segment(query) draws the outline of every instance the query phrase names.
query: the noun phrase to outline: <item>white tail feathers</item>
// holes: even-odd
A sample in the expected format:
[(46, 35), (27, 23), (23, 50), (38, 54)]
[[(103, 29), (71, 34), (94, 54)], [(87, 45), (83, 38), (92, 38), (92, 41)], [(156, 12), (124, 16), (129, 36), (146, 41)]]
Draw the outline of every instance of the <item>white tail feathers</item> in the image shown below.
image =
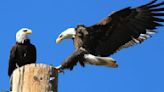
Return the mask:
[(96, 56), (89, 54), (85, 54), (84, 57), (86, 60), (86, 62), (84, 63), (89, 64), (101, 66), (105, 66), (114, 68), (118, 67), (118, 65), (114, 59), (107, 57), (102, 57)]

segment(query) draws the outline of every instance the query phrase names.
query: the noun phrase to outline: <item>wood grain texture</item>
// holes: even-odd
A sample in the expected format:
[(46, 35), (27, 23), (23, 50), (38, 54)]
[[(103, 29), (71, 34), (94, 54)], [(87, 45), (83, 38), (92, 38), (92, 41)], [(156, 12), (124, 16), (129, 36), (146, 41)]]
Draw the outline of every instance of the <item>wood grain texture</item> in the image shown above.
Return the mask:
[(28, 64), (30, 65), (26, 65), (17, 69), (13, 72), (12, 87), (12, 92), (57, 92), (58, 75), (58, 74), (53, 67), (49, 66), (50, 65), (40, 64)]

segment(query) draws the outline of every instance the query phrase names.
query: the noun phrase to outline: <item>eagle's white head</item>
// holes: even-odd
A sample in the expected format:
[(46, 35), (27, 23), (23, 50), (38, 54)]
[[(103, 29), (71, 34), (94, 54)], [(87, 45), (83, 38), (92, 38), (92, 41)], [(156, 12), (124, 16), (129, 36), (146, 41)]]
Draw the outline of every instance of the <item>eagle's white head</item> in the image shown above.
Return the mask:
[(25, 40), (28, 39), (28, 35), (32, 33), (32, 30), (27, 28), (23, 28), (19, 30), (16, 34), (16, 42), (20, 43), (24, 43)]
[(56, 40), (57, 45), (59, 43), (64, 39), (71, 39), (75, 37), (76, 32), (75, 28), (68, 28), (68, 29), (61, 33)]

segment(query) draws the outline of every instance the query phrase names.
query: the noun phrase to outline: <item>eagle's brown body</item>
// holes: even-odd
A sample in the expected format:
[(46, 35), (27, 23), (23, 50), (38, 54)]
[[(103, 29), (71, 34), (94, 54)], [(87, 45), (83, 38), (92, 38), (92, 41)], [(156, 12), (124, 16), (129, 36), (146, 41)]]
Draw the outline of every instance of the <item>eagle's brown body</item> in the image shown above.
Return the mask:
[(12, 48), (10, 52), (9, 63), (8, 71), (8, 75), (11, 76), (11, 75), (16, 68), (19, 67), (20, 67), (27, 64), (36, 63), (36, 49), (34, 45), (30, 43), (30, 40), (26, 39), (24, 43), (16, 43)]

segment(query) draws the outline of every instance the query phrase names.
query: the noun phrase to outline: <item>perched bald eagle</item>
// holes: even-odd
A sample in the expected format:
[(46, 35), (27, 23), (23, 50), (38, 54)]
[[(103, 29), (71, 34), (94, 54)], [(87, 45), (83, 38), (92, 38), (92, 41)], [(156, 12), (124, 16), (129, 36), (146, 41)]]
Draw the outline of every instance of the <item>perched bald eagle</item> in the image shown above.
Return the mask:
[(32, 63), (36, 63), (36, 49), (34, 45), (32, 44), (31, 43), (29, 37), (28, 39), (28, 35), (32, 33), (32, 30), (27, 28), (23, 28), (19, 30), (16, 34), (16, 43), (12, 48), (10, 52), (9, 63), (8, 72), (8, 76), (10, 77), (14, 70), (18, 67), (20, 67), (24, 65)]
[(152, 34), (156, 33), (155, 29), (160, 26), (162, 26), (163, 25), (158, 22), (164, 22), (164, 19), (161, 18), (161, 16), (164, 16), (164, 7), (159, 7), (163, 5), (164, 5), (164, 2), (159, 3), (155, 4), (157, 0), (153, 0), (147, 4), (134, 8), (128, 7), (113, 13), (101, 21), (91, 26), (79, 25), (75, 28), (70, 28), (60, 34), (58, 38), (56, 39), (56, 43), (62, 42), (61, 41), (61, 40), (69, 38), (73, 39), (75, 48), (76, 48), (75, 52), (66, 59), (57, 69), (68, 69), (72, 70), (74, 66), (78, 62), (83, 66), (86, 64), (101, 65), (110, 67), (114, 67), (113, 68), (118, 66), (115, 60), (109, 57), (107, 56), (109, 56), (124, 48), (138, 44), (142, 42), (148, 38), (151, 37)]

